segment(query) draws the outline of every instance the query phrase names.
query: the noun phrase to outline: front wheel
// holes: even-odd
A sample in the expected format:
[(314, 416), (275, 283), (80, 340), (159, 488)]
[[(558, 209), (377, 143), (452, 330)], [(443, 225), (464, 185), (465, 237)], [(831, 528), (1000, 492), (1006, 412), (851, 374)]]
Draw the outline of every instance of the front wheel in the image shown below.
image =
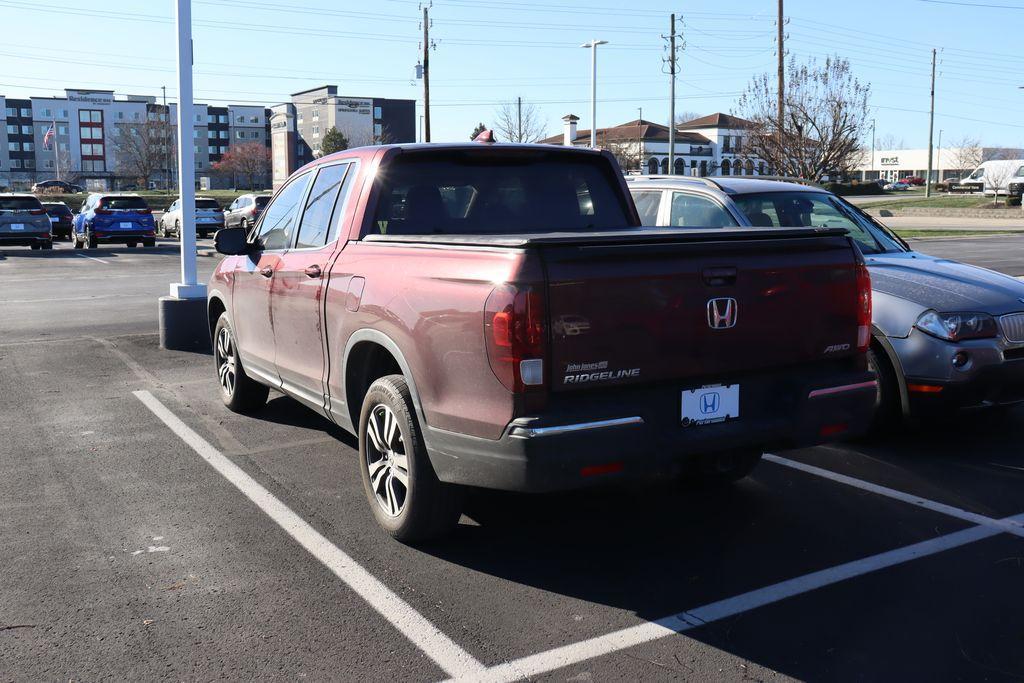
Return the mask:
[(71, 240), (74, 249), (81, 249), (83, 246), (76, 233), (72, 232), (71, 235)]
[(893, 428), (899, 423), (901, 415), (898, 378), (895, 371), (882, 351), (873, 344), (868, 348), (867, 359), (869, 369), (875, 373), (877, 384), (874, 412), (869, 431), (874, 434), (883, 434)]
[(407, 383), (402, 375), (389, 375), (376, 380), (370, 387), (363, 402), (359, 424), (359, 445), (360, 467), (365, 493), (378, 524), (395, 539), (407, 543), (432, 539), (448, 534), (457, 524), (462, 508), (462, 488), (439, 481), (426, 452)]
[(251, 413), (265, 405), (270, 389), (247, 376), (240, 362), (236, 342), (226, 313), (222, 313), (214, 330), (214, 356), (222, 401), (232, 411), (244, 414)]
[(174, 226), (174, 231), (176, 236), (180, 241), (181, 237), (181, 232), (180, 221), (176, 220)]

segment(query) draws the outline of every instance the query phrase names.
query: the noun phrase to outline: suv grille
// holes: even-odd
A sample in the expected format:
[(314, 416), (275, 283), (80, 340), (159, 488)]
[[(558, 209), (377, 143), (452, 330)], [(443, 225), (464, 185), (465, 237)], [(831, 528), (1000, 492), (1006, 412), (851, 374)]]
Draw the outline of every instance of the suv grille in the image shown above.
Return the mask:
[(1004, 335), (1008, 341), (1016, 343), (1024, 343), (1024, 313), (1014, 313), (1000, 317), (999, 321)]

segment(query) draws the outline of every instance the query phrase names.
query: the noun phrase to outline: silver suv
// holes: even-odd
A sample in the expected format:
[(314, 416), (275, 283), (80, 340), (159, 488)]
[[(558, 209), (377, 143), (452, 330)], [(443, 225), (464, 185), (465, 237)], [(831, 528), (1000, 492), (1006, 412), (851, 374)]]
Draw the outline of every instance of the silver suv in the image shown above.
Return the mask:
[(32, 194), (12, 193), (0, 193), (0, 246), (29, 246), (33, 249), (52, 249), (51, 221), (40, 201)]
[(750, 178), (693, 178), (668, 176), (626, 178), (643, 225), (704, 228), (769, 227), (845, 228), (863, 253), (873, 281), (873, 338), (868, 357), (879, 378), (876, 420), (880, 426), (905, 415), (935, 412), (950, 408), (998, 405), (1024, 401), (1024, 282), (989, 270), (920, 253), (860, 209), (821, 188), (794, 183)]

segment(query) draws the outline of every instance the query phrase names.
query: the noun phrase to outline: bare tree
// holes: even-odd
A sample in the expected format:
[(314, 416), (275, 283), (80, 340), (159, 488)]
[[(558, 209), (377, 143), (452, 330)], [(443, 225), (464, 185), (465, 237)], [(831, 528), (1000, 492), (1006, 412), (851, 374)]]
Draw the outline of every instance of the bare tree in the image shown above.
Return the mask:
[(744, 152), (749, 155), (763, 160), (778, 174), (818, 181), (826, 173), (849, 173), (855, 166), (861, 141), (866, 131), (870, 87), (857, 80), (853, 75), (848, 61), (838, 57), (830, 57), (821, 66), (814, 59), (799, 64), (794, 57), (788, 65), (784, 99), (785, 115), (781, 132), (779, 128), (775, 82), (768, 74), (762, 74), (753, 80), (737, 103), (737, 115), (751, 122)]
[(1016, 169), (1009, 163), (1004, 162), (990, 165), (985, 168), (985, 174), (983, 178), (984, 187), (991, 187), (993, 192), (993, 199), (994, 205), (998, 206), (1000, 197), (1000, 189), (1007, 185), (1010, 178)]
[(636, 140), (615, 140), (609, 141), (603, 136), (599, 136), (598, 141), (598, 146), (611, 152), (618, 162), (623, 171), (639, 170), (642, 174), (644, 161), (639, 142)]
[(172, 130), (168, 121), (147, 120), (140, 122), (117, 124), (114, 129), (114, 134), (108, 141), (114, 155), (117, 172), (122, 176), (136, 180), (139, 186), (144, 189), (152, 176), (157, 172), (173, 167), (175, 155)]
[(242, 175), (248, 177), (250, 189), (255, 190), (256, 177), (265, 178), (270, 171), (271, 161), (271, 151), (261, 142), (252, 142), (244, 144), (232, 145), (219, 161), (214, 164), (213, 169), (217, 173)]
[(888, 133), (878, 138), (875, 146), (876, 150), (901, 150), (906, 148), (904, 139), (891, 133)]
[(546, 121), (542, 119), (539, 109), (531, 103), (523, 102), (520, 109), (516, 102), (507, 102), (499, 107), (495, 112), (495, 120), (494, 129), (499, 135), (499, 141), (506, 142), (533, 143), (545, 137)]
[(978, 167), (983, 161), (983, 152), (979, 138), (966, 135), (954, 141), (947, 150), (948, 156), (951, 160), (954, 168), (961, 174), (969, 173)]

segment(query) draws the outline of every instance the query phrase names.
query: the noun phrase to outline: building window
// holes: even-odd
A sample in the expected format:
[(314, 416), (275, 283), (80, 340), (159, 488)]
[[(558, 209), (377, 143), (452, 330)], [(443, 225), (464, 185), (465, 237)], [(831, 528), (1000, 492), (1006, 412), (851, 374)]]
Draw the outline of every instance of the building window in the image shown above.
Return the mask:
[(731, 169), (731, 165), (729, 159), (724, 159), (721, 164), (721, 175), (726, 176), (730, 174)]
[(373, 115), (374, 119), (378, 120), (382, 119), (382, 108), (379, 106), (375, 106), (373, 109)]
[(219, 115), (218, 118), (219, 123), (226, 124), (228, 123), (228, 116), (225, 114), (221, 115)]
[(251, 116), (250, 119), (250, 123), (256, 124), (259, 123), (259, 117), (257, 116)]
[(35, 159), (23, 159), (23, 165), (25, 169), (36, 169)]
[(217, 136), (217, 132), (214, 130), (209, 130), (207, 131), (208, 135), (207, 134), (208, 139), (215, 139)]
[(320, 135), (320, 126), (318, 125), (313, 125), (312, 128), (312, 133), (315, 137)]
[(58, 149), (63, 152), (68, 150), (68, 144), (63, 142), (62, 142), (58, 144)]
[(11, 162), (11, 168), (14, 169), (18, 169), (22, 168), (22, 160), (20, 159), (12, 159)]
[(20, 142), (8, 142), (8, 151), (14, 151), (18, 152), (22, 151)]
[(68, 127), (65, 125), (61, 125), (57, 127), (58, 133), (60, 135), (67, 135), (68, 133)]
[(691, 160), (690, 163), (690, 175), (692, 176), (696, 176), (697, 174), (697, 161), (695, 160)]
[(200, 148), (198, 145), (194, 145), (194, 154), (199, 154), (200, 152)]
[(66, 119), (68, 118), (68, 111), (67, 109), (63, 109), (61, 110), (60, 111), (60, 117)]
[(18, 126), (16, 125), (11, 124), (7, 124), (6, 129), (8, 134), (17, 134), (19, 130)]
[(674, 174), (679, 175), (683, 175), (685, 168), (685, 163), (682, 158), (678, 158), (674, 160)]
[(204, 165), (202, 160), (200, 160), (196, 162), (196, 167), (200, 169), (201, 169), (205, 166)]
[(31, 109), (29, 108), (21, 108), (20, 112), (22, 117), (27, 118), (31, 118)]
[(312, 114), (312, 120), (317, 121), (315, 120), (319, 120), (319, 109), (313, 109)]
[(7, 107), (6, 110), (6, 116), (9, 117), (16, 117), (18, 113), (16, 108), (11, 107)]
[(380, 142), (383, 135), (383, 129), (382, 124), (378, 123), (374, 123), (374, 134), (376, 142)]
[(667, 157), (661, 160), (661, 173), (667, 176), (669, 172), (668, 161)]
[(42, 117), (52, 117), (52, 112), (50, 109), (46, 108), (44, 109), (43, 109), (41, 113)]
[(52, 159), (47, 159), (45, 163), (45, 167), (48, 168), (52, 168), (54, 167), (54, 163)]
[(34, 143), (30, 142), (24, 142), (22, 146), (23, 151), (29, 152), (34, 150)]
[(208, 146), (208, 154), (214, 155), (218, 154), (218, 147), (214, 146), (210, 145), (212, 146)]
[(245, 122), (245, 118), (244, 115), (237, 115), (236, 118), (236, 123), (240, 124)]
[(219, 132), (219, 137), (222, 139), (228, 139), (229, 137), (229, 132), (225, 130), (223, 130)]
[(33, 133), (33, 129), (31, 125), (25, 125), (21, 126), (21, 133), (24, 135), (30, 135)]

